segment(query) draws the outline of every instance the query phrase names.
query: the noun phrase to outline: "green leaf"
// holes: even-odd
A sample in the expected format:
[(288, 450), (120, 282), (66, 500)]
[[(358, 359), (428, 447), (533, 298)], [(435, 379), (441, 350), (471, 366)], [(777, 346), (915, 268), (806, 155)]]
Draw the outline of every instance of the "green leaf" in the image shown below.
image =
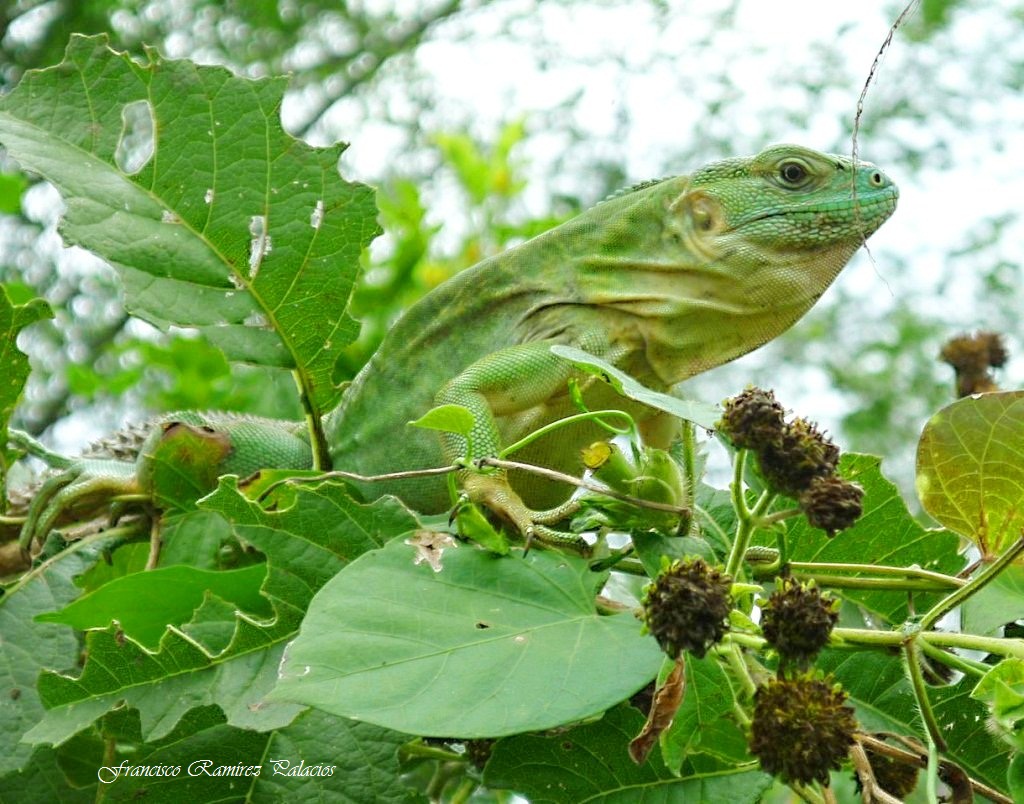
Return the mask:
[(1024, 527), (1024, 391), (1010, 391), (963, 398), (934, 414), (923, 430), (917, 452), (917, 490), (923, 506), (936, 520), (977, 544), (985, 558), (997, 555), (1019, 537)]
[(627, 752), (627, 746), (643, 725), (643, 718), (637, 710), (626, 705), (608, 711), (599, 722), (582, 725), (554, 735), (519, 735), (501, 740), (495, 745), (484, 775), (485, 784), (492, 788), (511, 789), (528, 797), (532, 804), (557, 804), (590, 802), (621, 803), (644, 801), (684, 804), (691, 802), (727, 802), (738, 804), (758, 802), (771, 783), (771, 776), (748, 768), (693, 774), (680, 779), (666, 767), (657, 747), (642, 766), (634, 765)]
[(721, 410), (718, 406), (691, 400), (685, 400), (646, 388), (630, 376), (609, 363), (578, 348), (562, 345), (552, 345), (551, 351), (558, 356), (568, 360), (582, 370), (603, 380), (611, 385), (617, 393), (625, 397), (689, 421), (708, 430), (713, 430), (721, 416)]
[(476, 505), (469, 503), (460, 505), (456, 516), (458, 532), (461, 537), (472, 541), (499, 555), (508, 555), (510, 551), (509, 541), (504, 532), (494, 527)]
[(1000, 573), (975, 594), (970, 597), (961, 607), (961, 630), (966, 633), (985, 635), (994, 634), (1008, 623), (1024, 618), (1024, 567), (1014, 564), (1004, 568)]
[(79, 678), (46, 672), (39, 679), (39, 693), (49, 710), (27, 736), (28, 741), (58, 744), (122, 703), (140, 710), (143, 740), (165, 737), (193, 706), (218, 705), (232, 726), (265, 730), (291, 722), (300, 707), (264, 702), (264, 695), (274, 685), (285, 644), (298, 630), (300, 620), (314, 593), (352, 558), (416, 524), (410, 512), (392, 498), (383, 498), (370, 505), (357, 504), (336, 484), (303, 485), (294, 489), (294, 504), (283, 510), (267, 512), (238, 492), (236, 477), (223, 478), (217, 491), (203, 501), (204, 508), (228, 518), (241, 538), (266, 555), (266, 579), (260, 591), (272, 604), (275, 616), (267, 622), (236, 613), (233, 638), (222, 652), (214, 653), (178, 628), (168, 628), (154, 653), (113, 627), (88, 632), (86, 638), (88, 659)]
[[(842, 684), (856, 710), (859, 723), (865, 731), (889, 731), (914, 737), (920, 741), (924, 740), (923, 729), (913, 695), (903, 669), (901, 656), (878, 652), (825, 650), (817, 662), (819, 668), (834, 675)], [(928, 691), (938, 723), (949, 746), (945, 756), (958, 764), (970, 774), (997, 788), (1003, 788), (1010, 753), (1007, 747), (996, 740), (986, 727), (988, 713), (984, 705), (970, 697), (975, 684), (973, 678), (966, 678), (945, 687), (929, 687)]]
[[(842, 477), (860, 484), (864, 488), (863, 513), (854, 525), (830, 539), (821, 530), (810, 527), (803, 516), (787, 520), (790, 560), (804, 562), (830, 562), (864, 564), (864, 572), (855, 574), (871, 575), (871, 563), (901, 567), (917, 566), (939, 572), (954, 575), (964, 567), (965, 560), (958, 552), (958, 538), (947, 530), (923, 528), (909, 512), (897, 488), (880, 472), (880, 458), (848, 452), (841, 458), (840, 471)], [(909, 615), (906, 592), (892, 592), (839, 589), (835, 593), (856, 602), (890, 623), (902, 623)], [(938, 594), (914, 594), (915, 607), (920, 611), (938, 601)], [(766, 534), (758, 534), (756, 542), (774, 547), (774, 539)]]
[(87, 248), (113, 265), (124, 280), (128, 310), (159, 326), (197, 326), (233, 360), (295, 369), (303, 390), (316, 409), (329, 408), (340, 395), (331, 378), (335, 363), (358, 329), (345, 312), (363, 247), (378, 233), (372, 189), (340, 180), (337, 168), (341, 147), (312, 148), (284, 133), (279, 115), (286, 79), (248, 80), (223, 69), (160, 59), (151, 51), (145, 64), (108, 48), (106, 38), (73, 36), (60, 66), (27, 72), (17, 87), (0, 100), (0, 141), (21, 165), (50, 179), (64, 196), (67, 211), (60, 229), (67, 243)]
[(410, 426), (468, 436), (471, 432), (475, 423), (475, 418), (470, 410), (462, 405), (451, 404), (434, 407), (417, 420), (409, 422)]
[(248, 612), (264, 616), (271, 614), (268, 602), (258, 591), (267, 572), (265, 566), (255, 565), (232, 571), (214, 572), (178, 565), (130, 575), (114, 580), (94, 592), (84, 595), (59, 611), (37, 616), (40, 622), (62, 623), (83, 630), (90, 628), (103, 628), (116, 619), (126, 635), (154, 649), (169, 625), (180, 625), (188, 621), (197, 607), (201, 605), (206, 592), (213, 593)]
[(1020, 801), (1024, 800), (1024, 754), (1017, 753), (1013, 757), (1010, 763), (1007, 776), (1008, 790), (1013, 801)]
[(0, 364), (3, 368), (2, 382), (0, 382), (0, 491), (2, 491), (5, 478), (11, 462), (15, 456), (9, 454), (7, 447), (8, 425), (29, 373), (29, 363), (26, 355), (17, 348), (16, 339), (22, 329), (40, 320), (51, 317), (53, 313), (43, 299), (34, 299), (23, 304), (13, 304), (7, 287), (0, 284)]
[(994, 731), (1018, 752), (1024, 749), (1024, 729), (1021, 724), (1024, 720), (1024, 661), (1014, 658), (1002, 660), (985, 675), (971, 693), (971, 697), (986, 704), (991, 714), (990, 731)]
[(607, 573), (592, 573), (584, 560), (543, 551), (501, 558), (474, 547), (453, 543), (424, 557), (422, 540), (395, 540), (361, 557), (328, 583), (312, 602), (298, 638), (290, 646), (272, 699), (294, 701), (409, 733), (472, 737), (487, 737), (553, 727), (593, 715), (630, 695), (656, 675), (662, 656), (653, 638), (643, 636), (633, 615), (598, 616), (593, 599)]
[(44, 562), (27, 573), (0, 598), (0, 685), (5, 699), (0, 711), (0, 741), (7, 749), (0, 752), (0, 775), (23, 766), (32, 753), (32, 746), (19, 742), (24, 733), (43, 716), (43, 707), (36, 689), (36, 683), (40, 668), (70, 668), (76, 663), (80, 648), (79, 641), (70, 630), (34, 620), (37, 614), (59, 608), (77, 597), (81, 591), (72, 580), (95, 562), (112, 540), (103, 536), (74, 543), (54, 558)]
[(21, 197), (27, 186), (27, 182), (24, 176), (19, 174), (0, 173), (0, 213), (11, 214), (19, 214), (21, 207)]
[(733, 764), (740, 764), (750, 759), (746, 738), (742, 730), (732, 718), (735, 695), (719, 662), (713, 657), (698, 658), (687, 654), (685, 672), (685, 695), (672, 725), (660, 738), (666, 765), (675, 773), (679, 772), (685, 759), (692, 753), (708, 753)]
[(19, 772), (0, 774), (0, 801), (16, 804), (23, 802), (30, 804), (34, 801), (44, 801), (48, 804), (95, 804), (95, 790), (81, 789), (71, 785), (65, 777), (58, 760), (58, 752), (49, 747), (39, 747), (32, 754), (31, 758)]
[[(101, 786), (106, 800), (119, 801), (145, 800), (154, 804), (176, 804), (183, 801), (318, 801), (404, 803), (423, 801), (402, 783), (397, 753), (409, 737), (366, 724), (355, 723), (317, 711), (306, 711), (285, 727), (263, 733), (235, 728), (221, 722), (204, 722), (188, 733), (171, 736), (155, 745), (142, 745), (127, 758), (130, 765), (181, 767), (177, 776), (139, 777), (119, 775), (115, 782)], [(247, 775), (218, 773), (217, 768), (236, 768), (240, 766), (249, 770)]]

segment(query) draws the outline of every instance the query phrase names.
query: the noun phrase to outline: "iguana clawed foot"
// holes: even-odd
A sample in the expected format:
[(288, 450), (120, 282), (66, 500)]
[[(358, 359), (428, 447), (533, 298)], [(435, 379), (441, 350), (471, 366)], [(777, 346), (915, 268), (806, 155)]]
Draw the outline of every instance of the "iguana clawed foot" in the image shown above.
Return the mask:
[(39, 487), (28, 509), (19, 540), (23, 553), (29, 553), (34, 543), (42, 543), (63, 514), (78, 520), (99, 515), (105, 510), (110, 510), (113, 503), (126, 496), (135, 497), (143, 493), (138, 481), (135, 463), (115, 460), (81, 459), (72, 463), (59, 474), (49, 478)]
[(529, 508), (511, 487), (504, 473), (483, 474), (469, 473), (462, 480), (462, 487), (469, 500), (479, 504), (508, 522), (522, 535), (528, 550), (533, 540), (549, 546), (563, 548), (585, 555), (590, 553), (590, 545), (578, 535), (553, 529), (550, 525), (562, 520), (573, 513), (578, 507), (574, 500), (545, 511), (539, 511)]

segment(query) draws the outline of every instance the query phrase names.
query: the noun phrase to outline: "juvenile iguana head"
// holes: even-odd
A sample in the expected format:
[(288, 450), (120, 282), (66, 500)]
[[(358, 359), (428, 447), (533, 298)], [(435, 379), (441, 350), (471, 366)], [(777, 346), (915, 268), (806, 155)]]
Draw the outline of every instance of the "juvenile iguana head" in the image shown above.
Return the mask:
[(586, 305), (626, 314), (617, 318), (623, 331), (632, 331), (645, 342), (646, 364), (634, 372), (652, 374), (666, 386), (741, 356), (780, 335), (810, 309), (865, 240), (894, 212), (898, 195), (896, 185), (874, 165), (793, 145), (776, 145), (755, 156), (714, 162), (691, 174), (645, 185), (601, 204), (593, 210), (601, 232), (600, 247), (580, 257), (576, 270), (578, 295)]

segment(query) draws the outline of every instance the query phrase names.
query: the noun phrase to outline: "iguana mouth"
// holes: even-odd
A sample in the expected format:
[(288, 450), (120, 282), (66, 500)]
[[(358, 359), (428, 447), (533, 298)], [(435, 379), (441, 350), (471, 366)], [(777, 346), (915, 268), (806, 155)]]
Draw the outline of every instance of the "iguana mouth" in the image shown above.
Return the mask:
[(898, 190), (895, 186), (890, 186), (881, 191), (876, 191), (866, 195), (862, 195), (828, 203), (805, 206), (798, 206), (765, 210), (755, 214), (737, 224), (735, 229), (759, 221), (772, 218), (787, 217), (798, 219), (815, 217), (827, 213), (842, 212), (856, 208), (865, 217), (874, 217), (880, 215), (884, 218), (889, 216), (895, 210), (899, 195)]

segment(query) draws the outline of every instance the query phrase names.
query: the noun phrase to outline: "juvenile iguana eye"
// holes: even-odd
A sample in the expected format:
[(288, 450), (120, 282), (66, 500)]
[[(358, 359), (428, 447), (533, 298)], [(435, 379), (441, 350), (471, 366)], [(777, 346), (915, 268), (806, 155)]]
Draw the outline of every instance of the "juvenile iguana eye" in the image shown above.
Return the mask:
[(796, 185), (801, 184), (807, 176), (807, 170), (800, 164), (796, 162), (784, 162), (779, 169), (779, 175), (787, 184)]

